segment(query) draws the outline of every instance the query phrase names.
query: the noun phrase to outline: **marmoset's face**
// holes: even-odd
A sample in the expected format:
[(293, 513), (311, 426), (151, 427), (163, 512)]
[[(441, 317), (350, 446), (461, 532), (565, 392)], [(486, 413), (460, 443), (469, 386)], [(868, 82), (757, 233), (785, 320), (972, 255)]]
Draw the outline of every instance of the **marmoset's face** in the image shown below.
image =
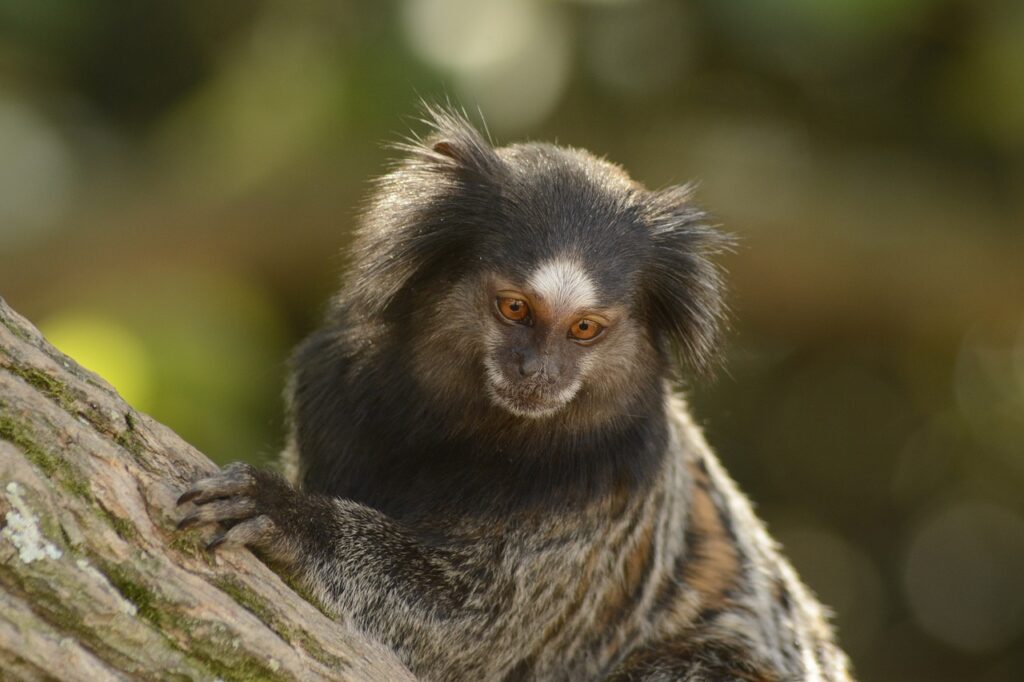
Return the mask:
[(623, 384), (619, 375), (629, 370), (624, 366), (634, 362), (639, 331), (624, 306), (602, 298), (599, 288), (584, 264), (575, 258), (557, 257), (540, 262), (523, 280), (494, 275), (484, 286), (484, 296), (489, 299), (489, 319), (484, 326), (483, 359), (487, 395), (494, 404), (519, 417), (538, 418), (554, 415), (573, 401), (584, 388), (595, 391), (610, 387), (608, 382)]
[(579, 257), (565, 255), (539, 258), (535, 264), (507, 269), (494, 263), (442, 288), (426, 287), (413, 313), (413, 368), (419, 383), (442, 404), (488, 403), (520, 419), (559, 418), (578, 403), (575, 419), (603, 421), (620, 413), (660, 369), (647, 327), (635, 314), (627, 276), (610, 286)]
[[(685, 189), (651, 194), (631, 181), (620, 169), (579, 151), (529, 144), (490, 150), (475, 145), (457, 152), (445, 143), (432, 152), (461, 165), (474, 153), (487, 156), (459, 172), (443, 166), (445, 182), (435, 194), (410, 194), (409, 205), (419, 209), (405, 219), (421, 221), (396, 243), (397, 253), (377, 265), (382, 272), (410, 257), (420, 258), (419, 270), (394, 308), (393, 316), (410, 315), (400, 332), (408, 342), (413, 377), (430, 401), (422, 406), (452, 428), (471, 429), (494, 416), (506, 422), (508, 414), (524, 422), (557, 420), (572, 431), (636, 414), (640, 402), (662, 387), (669, 368), (669, 341), (675, 336), (689, 356), (699, 359), (709, 351), (719, 310), (717, 276), (700, 252), (715, 240), (699, 223), (704, 214), (687, 210)], [(425, 176), (412, 174), (407, 180), (421, 183)]]

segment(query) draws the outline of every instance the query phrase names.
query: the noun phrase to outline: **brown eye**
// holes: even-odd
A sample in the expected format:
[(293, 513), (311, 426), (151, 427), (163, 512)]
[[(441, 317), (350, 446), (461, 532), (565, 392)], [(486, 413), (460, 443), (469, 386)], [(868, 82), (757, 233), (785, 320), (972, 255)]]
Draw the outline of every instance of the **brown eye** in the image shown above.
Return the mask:
[(524, 300), (512, 297), (498, 297), (498, 304), (499, 310), (505, 318), (512, 321), (519, 322), (526, 320), (529, 315), (529, 306)]
[(583, 318), (574, 323), (570, 328), (569, 332), (569, 336), (575, 340), (586, 341), (596, 338), (603, 330), (603, 325), (591, 319)]

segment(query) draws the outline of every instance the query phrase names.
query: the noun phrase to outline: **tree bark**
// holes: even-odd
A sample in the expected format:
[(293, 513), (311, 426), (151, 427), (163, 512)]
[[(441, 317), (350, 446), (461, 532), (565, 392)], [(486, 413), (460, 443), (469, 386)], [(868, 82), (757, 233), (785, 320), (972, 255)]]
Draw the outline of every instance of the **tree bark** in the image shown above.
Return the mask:
[(176, 500), (188, 482), (218, 469), (211, 461), (164, 426), (127, 405), (108, 384), (50, 346), (37, 330), (0, 300), (0, 679), (7, 680), (341, 680), (412, 680), (412, 676), (393, 655), (343, 622), (330, 619), (245, 549), (223, 549), (213, 556), (204, 550), (204, 531), (176, 532)]

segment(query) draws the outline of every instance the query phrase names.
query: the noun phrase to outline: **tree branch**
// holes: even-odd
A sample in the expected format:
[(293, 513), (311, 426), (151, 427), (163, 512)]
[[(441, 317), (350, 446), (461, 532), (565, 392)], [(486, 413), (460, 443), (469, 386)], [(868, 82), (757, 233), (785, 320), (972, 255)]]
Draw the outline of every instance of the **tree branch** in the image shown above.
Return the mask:
[(212, 556), (205, 551), (201, 531), (175, 532), (175, 499), (193, 479), (217, 470), (212, 462), (165, 427), (128, 406), (108, 384), (50, 346), (35, 328), (0, 300), (0, 669), (3, 679), (104, 680), (108, 679), (289, 680), (409, 680), (413, 677), (389, 652), (319, 611), (246, 550), (229, 549)]

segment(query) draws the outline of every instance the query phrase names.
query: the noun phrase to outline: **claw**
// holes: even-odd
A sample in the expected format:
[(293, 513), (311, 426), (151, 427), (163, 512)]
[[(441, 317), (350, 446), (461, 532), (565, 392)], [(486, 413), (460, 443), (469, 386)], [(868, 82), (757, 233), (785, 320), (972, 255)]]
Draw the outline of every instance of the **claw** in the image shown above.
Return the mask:
[(199, 496), (203, 492), (199, 489), (193, 488), (180, 495), (177, 500), (176, 504), (179, 506), (183, 505)]
[[(260, 508), (257, 498), (262, 480), (249, 464), (236, 463), (226, 467), (218, 474), (194, 482), (191, 488), (180, 495), (176, 501), (179, 506), (192, 502), (195, 506), (176, 524), (179, 530), (207, 524), (215, 525), (222, 524), (231, 526), (226, 531), (222, 526), (206, 545), (207, 550), (211, 552), (226, 544), (244, 546), (265, 544), (277, 530), (270, 516), (258, 512), (268, 510)], [(284, 495), (292, 491), (287, 484), (271, 476), (265, 480), (281, 487)]]
[(268, 516), (262, 515), (239, 522), (226, 531), (218, 532), (209, 542), (206, 546), (207, 550), (212, 552), (224, 545), (249, 546), (258, 546), (266, 542), (276, 530), (275, 525)]
[(176, 502), (179, 506), (193, 501), (197, 506), (204, 505), (214, 500), (240, 494), (250, 488), (253, 483), (253, 478), (250, 472), (251, 466), (236, 463), (226, 467), (219, 473), (200, 480), (193, 483), (191, 488), (180, 495)]
[(198, 524), (201, 520), (200, 514), (194, 513), (186, 516), (177, 523), (177, 530), (183, 530)]

